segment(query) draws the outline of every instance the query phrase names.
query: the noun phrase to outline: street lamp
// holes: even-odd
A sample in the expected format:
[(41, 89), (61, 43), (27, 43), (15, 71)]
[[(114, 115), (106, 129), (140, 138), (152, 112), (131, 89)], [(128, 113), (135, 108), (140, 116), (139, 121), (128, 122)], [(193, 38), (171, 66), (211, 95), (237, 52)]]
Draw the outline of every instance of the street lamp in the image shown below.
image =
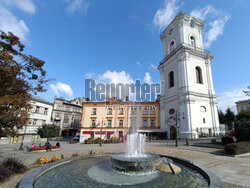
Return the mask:
[[(103, 129), (102, 125), (105, 125), (105, 122), (103, 118), (102, 117), (101, 130), (100, 136), (101, 138), (99, 146), (100, 148), (102, 145), (102, 127)], [(100, 124), (100, 123), (99, 122), (99, 124)]]

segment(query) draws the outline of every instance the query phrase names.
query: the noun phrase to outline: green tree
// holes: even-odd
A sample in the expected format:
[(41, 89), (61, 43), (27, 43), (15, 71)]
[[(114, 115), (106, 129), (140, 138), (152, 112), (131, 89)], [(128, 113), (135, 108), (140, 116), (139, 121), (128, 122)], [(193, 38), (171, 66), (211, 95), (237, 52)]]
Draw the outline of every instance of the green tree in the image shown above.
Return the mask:
[(57, 126), (53, 124), (49, 125), (45, 125), (47, 124), (43, 125), (40, 129), (39, 127), (37, 133), (43, 138), (53, 138), (59, 136), (59, 132), (60, 128)]
[(222, 124), (226, 124), (226, 118), (222, 110), (220, 110), (218, 111), (219, 119), (219, 123)]
[(28, 113), (30, 97), (30, 93), (44, 92), (45, 90), (44, 86), (48, 80), (46, 78), (46, 72), (43, 68), (45, 62), (31, 55), (27, 55), (23, 53), (25, 46), (20, 42), (19, 38), (10, 32), (6, 33), (0, 30), (0, 97), (0, 137), (8, 135), (14, 135), (17, 129), (21, 129), (26, 123), (29, 117)]
[(250, 141), (250, 111), (243, 111), (239, 113), (236, 117), (235, 131), (236, 133), (237, 141)]
[(225, 114), (226, 121), (226, 125), (228, 125), (230, 129), (232, 129), (234, 121), (235, 121), (235, 113), (229, 108), (227, 108)]

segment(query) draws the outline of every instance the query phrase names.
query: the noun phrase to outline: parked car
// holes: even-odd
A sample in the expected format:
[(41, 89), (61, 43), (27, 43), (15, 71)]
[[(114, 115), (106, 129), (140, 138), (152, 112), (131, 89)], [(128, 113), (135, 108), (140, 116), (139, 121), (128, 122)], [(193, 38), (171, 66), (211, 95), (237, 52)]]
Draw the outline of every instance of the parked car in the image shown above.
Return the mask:
[(80, 138), (80, 134), (76, 134), (73, 138), (73, 141), (75, 141), (79, 142)]
[(234, 130), (229, 130), (231, 131), (226, 132), (225, 136), (227, 136), (232, 137), (236, 135)]

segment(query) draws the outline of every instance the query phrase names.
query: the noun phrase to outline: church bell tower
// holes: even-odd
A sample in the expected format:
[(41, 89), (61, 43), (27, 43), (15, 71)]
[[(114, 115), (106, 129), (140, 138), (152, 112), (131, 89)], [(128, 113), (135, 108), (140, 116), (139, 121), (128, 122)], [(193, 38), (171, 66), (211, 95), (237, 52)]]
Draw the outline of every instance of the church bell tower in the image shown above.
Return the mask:
[(161, 95), (160, 99), (161, 113), (161, 129), (166, 130), (170, 139), (175, 139), (177, 135), (181, 138), (197, 138), (200, 136), (210, 136), (217, 135), (219, 131), (219, 124), (216, 97), (214, 89), (211, 68), (211, 60), (213, 56), (203, 48), (203, 40), (202, 36), (205, 23), (203, 21), (182, 12), (180, 12), (164, 31), (160, 36), (163, 44), (164, 53), (164, 57), (158, 68), (160, 72), (161, 82)]

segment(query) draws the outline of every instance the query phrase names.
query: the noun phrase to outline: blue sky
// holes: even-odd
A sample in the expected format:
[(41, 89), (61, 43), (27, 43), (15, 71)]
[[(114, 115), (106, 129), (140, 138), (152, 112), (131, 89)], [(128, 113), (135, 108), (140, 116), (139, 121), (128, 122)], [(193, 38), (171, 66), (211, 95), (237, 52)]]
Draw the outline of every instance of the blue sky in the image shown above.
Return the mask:
[(84, 78), (92, 78), (106, 82), (117, 81), (128, 82), (137, 78), (147, 82), (159, 82), (160, 76), (157, 66), (163, 57), (163, 47), (159, 35), (180, 10), (202, 18), (206, 23), (204, 31), (204, 43), (213, 56), (212, 67), (215, 90), (218, 96), (219, 108), (223, 109), (228, 106), (233, 106), (235, 101), (246, 98), (242, 91), (250, 83), (249, 74), (250, 66), (249, 62), (250, 56), (250, 22), (246, 19), (250, 18), (250, 0), (191, 0), (187, 1), (181, 0), (156, 0), (152, 1), (138, 0), (128, 0), (124, 1), (118, 0), (0, 0), (0, 29), (5, 31), (9, 30), (18, 35), (26, 46), (26, 52), (46, 61), (45, 69), (48, 73), (48, 78), (55, 79), (47, 85), (48, 92), (39, 95), (52, 102), (55, 95), (65, 97), (69, 99), (84, 96)]

